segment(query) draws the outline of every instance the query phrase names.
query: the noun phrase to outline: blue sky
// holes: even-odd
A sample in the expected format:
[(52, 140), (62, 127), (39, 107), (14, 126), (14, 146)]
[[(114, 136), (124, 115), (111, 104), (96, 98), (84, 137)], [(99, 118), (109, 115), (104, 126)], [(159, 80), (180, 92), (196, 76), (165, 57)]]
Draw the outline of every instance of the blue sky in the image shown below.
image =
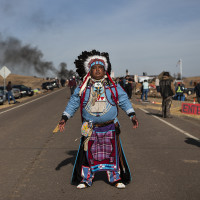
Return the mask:
[(146, 71), (149, 74), (158, 74), (164, 70), (170, 71), (173, 74), (179, 72), (179, 68), (175, 66), (180, 58), (183, 62), (183, 76), (200, 76), (200, 0), (103, 0), (99, 1), (95, 0), (36, 0), (32, 1), (24, 0), (0, 0), (0, 16), (1, 20), (0, 27), (0, 32), (3, 37), (7, 37), (11, 36), (21, 40), (24, 45), (28, 44), (41, 50), (44, 54), (43, 59), (46, 61), (52, 61), (56, 68), (62, 62), (66, 62), (69, 69), (75, 70), (74, 61), (82, 51), (95, 49), (101, 51), (105, 51), (109, 53), (112, 66), (116, 76), (120, 76), (124, 75), (127, 68), (130, 74), (141, 74)]

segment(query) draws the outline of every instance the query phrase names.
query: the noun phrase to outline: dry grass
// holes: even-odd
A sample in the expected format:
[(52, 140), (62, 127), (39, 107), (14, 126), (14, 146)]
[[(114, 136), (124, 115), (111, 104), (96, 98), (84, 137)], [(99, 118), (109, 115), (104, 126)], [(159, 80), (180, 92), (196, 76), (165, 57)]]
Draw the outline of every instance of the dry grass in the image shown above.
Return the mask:
[[(190, 87), (194, 87), (194, 82), (196, 82), (200, 81), (200, 77), (198, 75), (197, 77), (193, 77), (183, 78), (183, 79), (185, 86), (186, 87), (190, 88)], [(192, 82), (192, 86), (190, 84), (191, 80)]]
[[(39, 78), (31, 76), (27, 76), (12, 74), (10, 74), (6, 79), (6, 83), (7, 85), (8, 81), (11, 81), (12, 83), (12, 85), (19, 84), (26, 85), (24, 86), (31, 87), (33, 89), (37, 88), (41, 88), (41, 84), (44, 82), (46, 82), (46, 80), (42, 78)], [(2, 86), (4, 83), (4, 81), (2, 77), (0, 75), (0, 85)]]
[[(173, 100), (172, 105), (170, 110), (172, 115), (180, 117), (184, 117), (186, 116), (191, 118), (200, 119), (200, 115), (198, 115), (186, 114), (181, 112), (182, 110), (182, 103), (191, 103), (191, 101), (179, 101)], [(162, 114), (162, 99), (160, 98), (156, 98), (148, 97), (148, 100), (151, 102), (147, 103), (136, 104), (133, 105), (134, 108), (144, 108), (144, 109), (146, 108), (153, 109), (158, 111), (158, 114)], [(139, 96), (138, 97), (139, 99)]]

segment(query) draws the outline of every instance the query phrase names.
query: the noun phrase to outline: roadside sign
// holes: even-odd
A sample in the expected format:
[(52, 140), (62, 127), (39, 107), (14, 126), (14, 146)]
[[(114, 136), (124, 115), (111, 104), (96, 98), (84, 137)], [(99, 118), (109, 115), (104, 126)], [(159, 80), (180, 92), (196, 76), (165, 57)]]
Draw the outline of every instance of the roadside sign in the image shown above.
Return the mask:
[(6, 79), (6, 77), (12, 72), (5, 66), (3, 67), (2, 67), (0, 71), (0, 75), (5, 79)]
[(185, 103), (182, 103), (182, 113), (189, 114), (200, 115), (200, 104)]

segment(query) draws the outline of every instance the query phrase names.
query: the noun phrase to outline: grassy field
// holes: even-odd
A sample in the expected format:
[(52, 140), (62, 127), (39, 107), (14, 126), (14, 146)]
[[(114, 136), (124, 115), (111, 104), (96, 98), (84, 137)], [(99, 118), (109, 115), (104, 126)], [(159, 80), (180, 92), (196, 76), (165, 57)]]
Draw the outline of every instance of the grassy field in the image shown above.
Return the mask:
[[(41, 88), (42, 83), (47, 81), (43, 78), (39, 78), (31, 76), (27, 76), (12, 74), (10, 74), (6, 79), (6, 83), (7, 85), (8, 81), (11, 81), (12, 83), (12, 85), (19, 84), (26, 85), (24, 86), (31, 87), (33, 89), (37, 88)], [(3, 78), (0, 75), (0, 86), (3, 86), (4, 82)]]

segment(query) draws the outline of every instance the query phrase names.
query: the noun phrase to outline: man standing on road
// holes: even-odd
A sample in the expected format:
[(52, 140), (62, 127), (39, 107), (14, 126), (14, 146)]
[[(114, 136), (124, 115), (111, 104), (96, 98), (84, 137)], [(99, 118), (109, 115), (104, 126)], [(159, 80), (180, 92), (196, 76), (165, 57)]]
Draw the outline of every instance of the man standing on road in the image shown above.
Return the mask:
[(162, 101), (162, 116), (165, 118), (171, 118), (170, 111), (171, 106), (172, 102), (172, 97), (175, 93), (175, 89), (172, 78), (169, 73), (170, 72), (164, 72), (161, 78), (160, 83), (160, 92), (163, 100)]
[(94, 50), (90, 52), (85, 51), (75, 60), (76, 70), (79, 75), (83, 80), (82, 85), (76, 88), (74, 93), (71, 97), (59, 123), (59, 128), (61, 132), (63, 131), (67, 120), (72, 117), (80, 105), (82, 123), (81, 134), (82, 134), (80, 146), (76, 159), (72, 176), (72, 184), (78, 184), (77, 188), (80, 189), (86, 188), (92, 185), (92, 181), (96, 172), (103, 171), (107, 171), (108, 181), (117, 188), (125, 188), (125, 185), (131, 181), (131, 177), (128, 165), (124, 154), (119, 135), (120, 131), (119, 123), (117, 118), (118, 112), (118, 105), (126, 112), (133, 124), (133, 128), (138, 128), (138, 123), (135, 112), (130, 102), (126, 93), (119, 84), (115, 85), (109, 74), (111, 71), (111, 65), (109, 59), (109, 54), (104, 52), (102, 53)]
[(15, 105), (16, 101), (13, 95), (12, 90), (12, 86), (11, 81), (9, 81), (6, 87), (8, 98), (8, 102), (10, 105), (10, 97), (14, 102)]

